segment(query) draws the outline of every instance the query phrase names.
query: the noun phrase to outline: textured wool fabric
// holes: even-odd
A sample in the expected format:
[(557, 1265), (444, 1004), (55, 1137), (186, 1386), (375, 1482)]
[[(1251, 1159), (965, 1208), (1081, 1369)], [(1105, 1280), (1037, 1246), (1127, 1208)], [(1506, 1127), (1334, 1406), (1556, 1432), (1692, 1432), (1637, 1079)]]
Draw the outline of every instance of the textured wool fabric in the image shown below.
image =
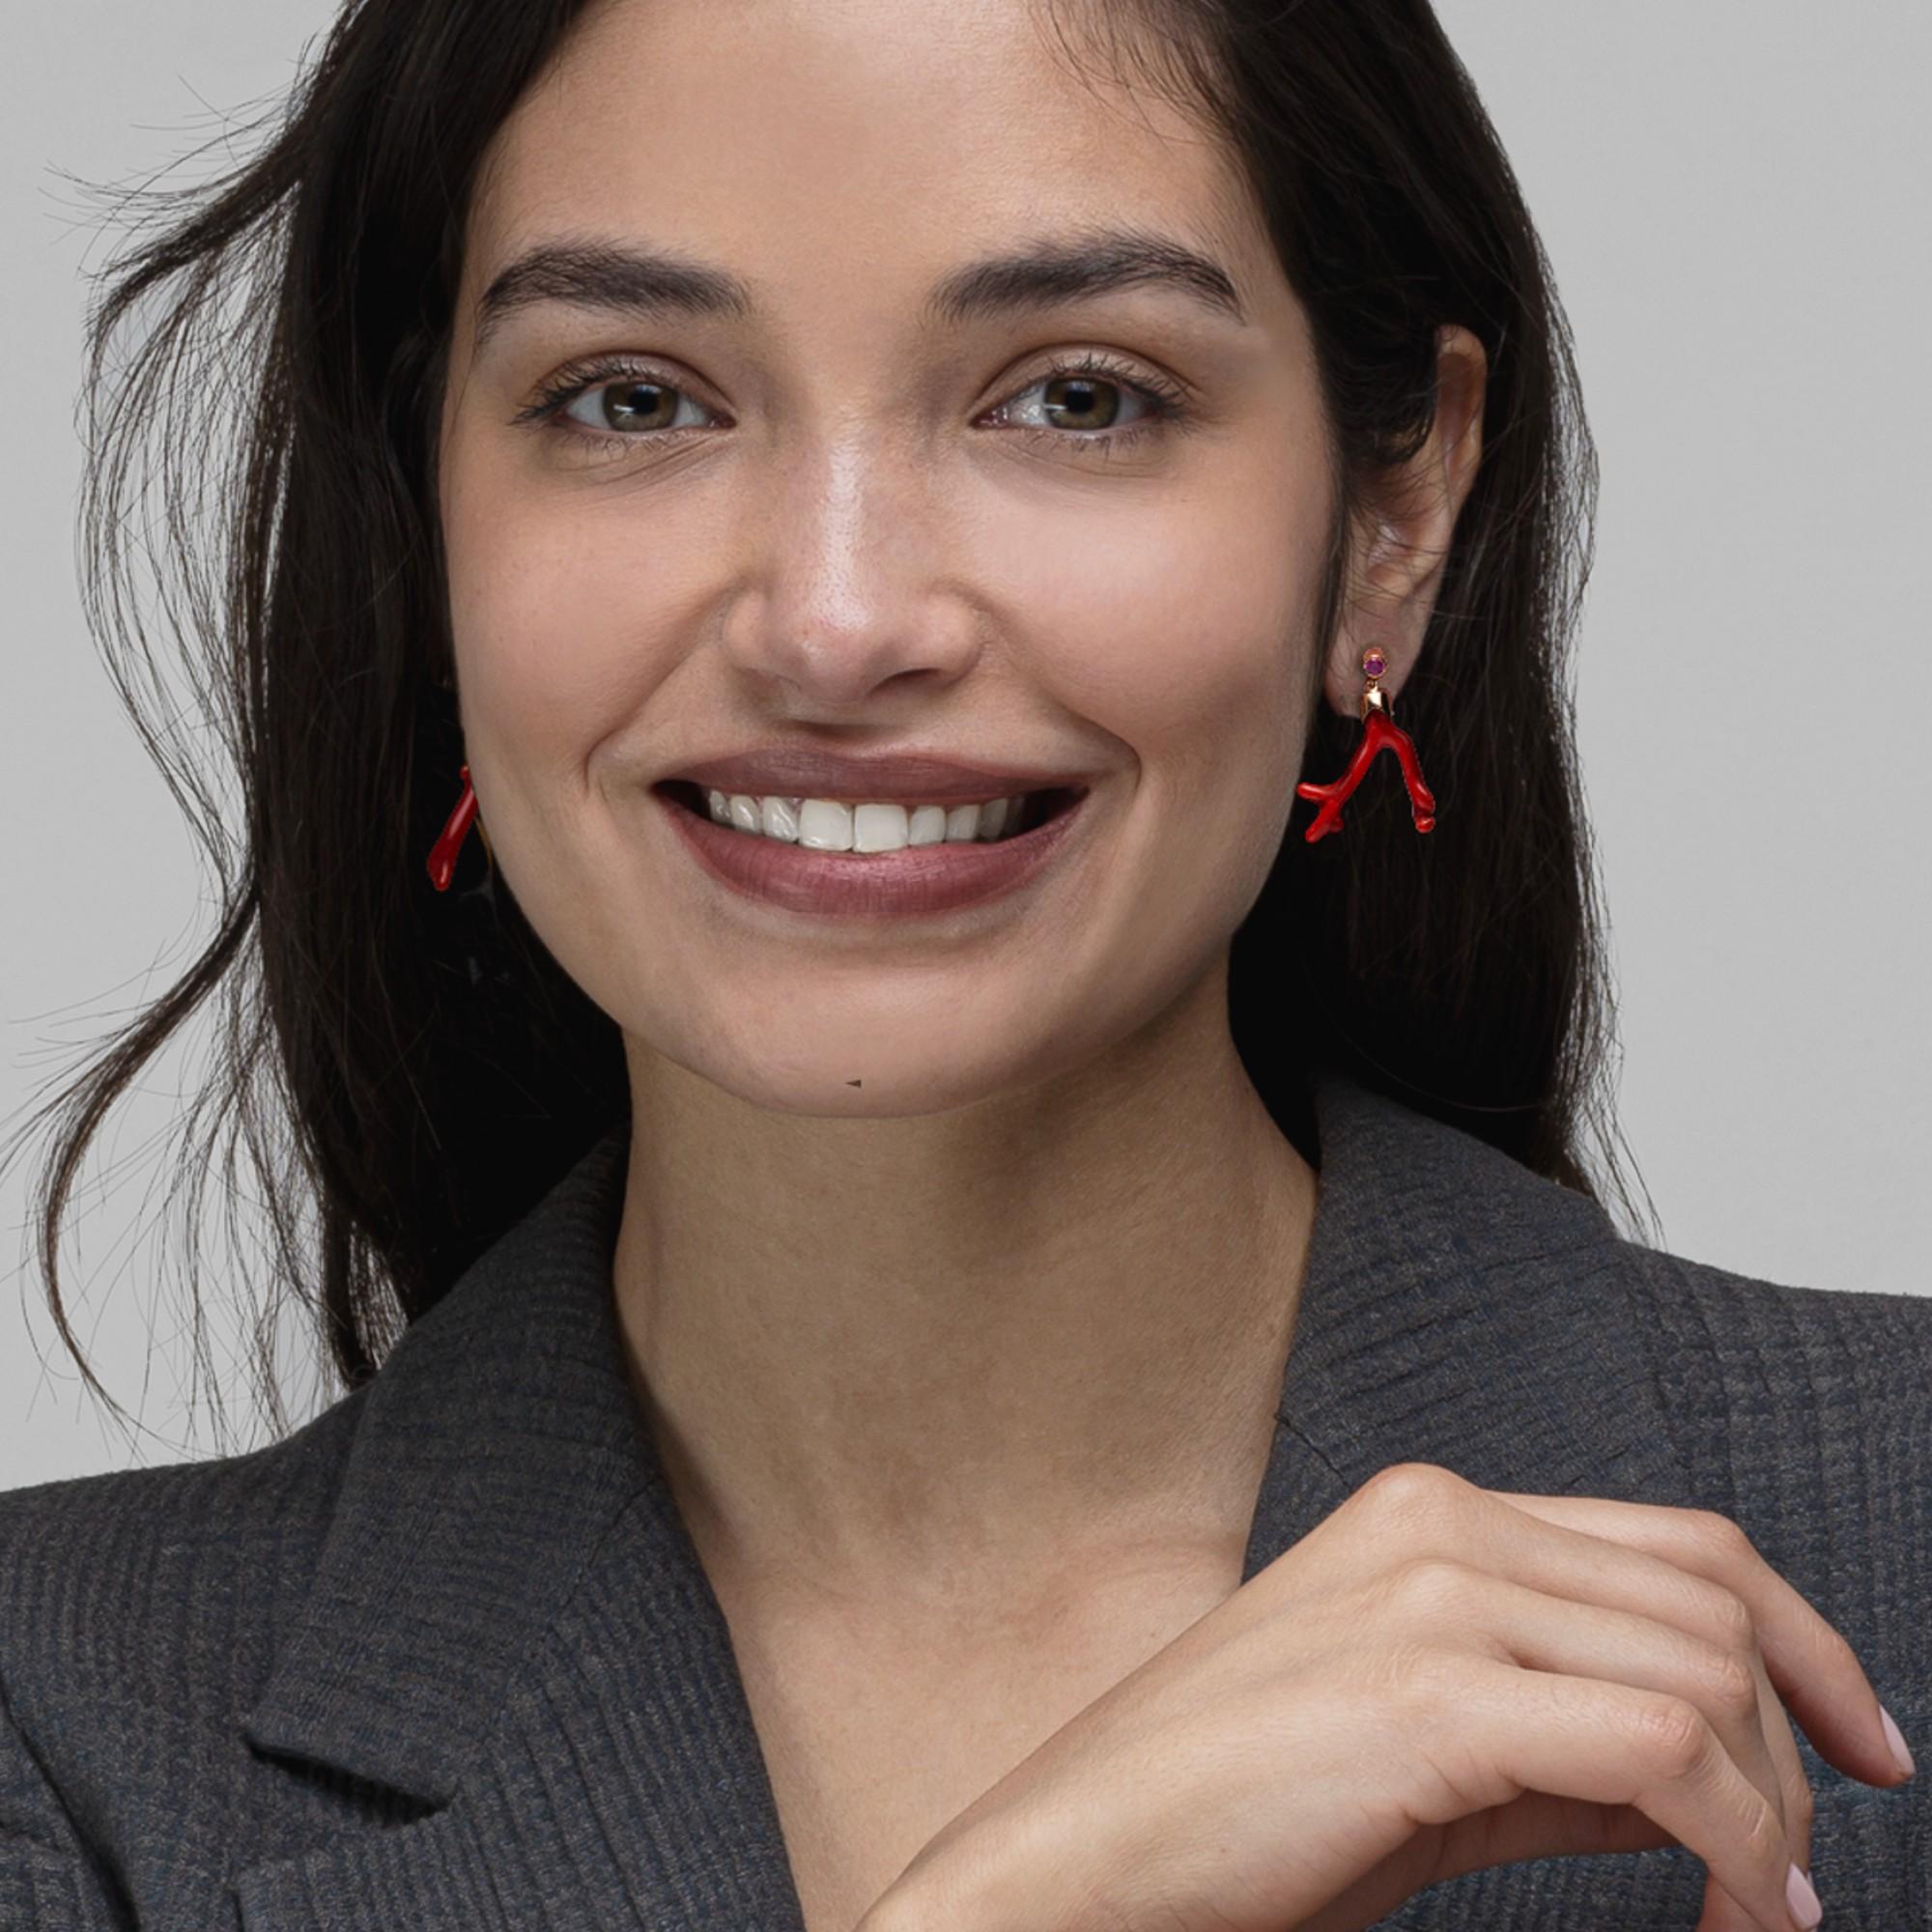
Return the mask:
[[(45, 1484), (0, 1493), (0, 1925), (5, 1931), (288, 1932), (800, 1932), (802, 1922), (774, 1804), (724, 1619), (666, 1484), (620, 1354), (609, 1272), (627, 1153), (624, 1128), (600, 1142), (406, 1334), (376, 1378), (276, 1445), (243, 1456)], [(1932, 1743), (1932, 1300), (1772, 1285), (1625, 1242), (1597, 1207), (1486, 1146), (1338, 1075), (1315, 1088), (1321, 1190), (1300, 1311), (1243, 1570), (1252, 1578), (1386, 1463), (1425, 1460), (1494, 1490), (1596, 1495), (1722, 1511), (1851, 1643), (1921, 1759)], [(1434, 1885), (1380, 1922), (1414, 1932), (1690, 1932), (1700, 1917), (1704, 1864), (1678, 1847), (1517, 1862)], [(1893, 1791), (1867, 1787), (1828, 1766), (1798, 1733), (1817, 1802), (1813, 1873), (1832, 1927), (1918, 1932), (1932, 1924), (1932, 1811), (1923, 1776)]]

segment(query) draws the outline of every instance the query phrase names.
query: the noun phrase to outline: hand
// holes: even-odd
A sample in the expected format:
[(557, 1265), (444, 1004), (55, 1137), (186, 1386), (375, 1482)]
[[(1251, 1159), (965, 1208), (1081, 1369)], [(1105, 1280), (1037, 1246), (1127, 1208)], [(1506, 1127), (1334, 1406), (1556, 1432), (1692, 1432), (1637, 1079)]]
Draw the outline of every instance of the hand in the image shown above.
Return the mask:
[(1478, 1868), (1548, 1856), (1689, 1846), (1709, 1867), (1699, 1932), (1791, 1931), (1790, 1865), (1808, 1866), (1812, 1804), (1780, 1692), (1824, 1758), (1869, 1784), (1902, 1781), (1884, 1739), (1878, 1697), (1847, 1641), (1762, 1559), (1740, 1527), (1716, 1512), (1484, 1490), (1435, 1464), (1385, 1467), (1285, 1554), (1059, 1730), (931, 1839), (861, 1920), (863, 1932), (1360, 1932), (1428, 1885)]

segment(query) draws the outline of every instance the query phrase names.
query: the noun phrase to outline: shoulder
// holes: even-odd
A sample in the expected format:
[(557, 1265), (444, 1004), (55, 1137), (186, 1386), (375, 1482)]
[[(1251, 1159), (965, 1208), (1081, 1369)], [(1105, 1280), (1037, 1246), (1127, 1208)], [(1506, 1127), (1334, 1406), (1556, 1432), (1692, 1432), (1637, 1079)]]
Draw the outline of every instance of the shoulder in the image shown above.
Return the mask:
[[(60, 1480), (0, 1492), (0, 1675), (16, 1697), (43, 1674), (55, 1674), (79, 1695), (95, 1685), (123, 1694), (135, 1688), (134, 1674), (171, 1671), (166, 1634), (217, 1608), (224, 1622), (272, 1622), (278, 1606), (298, 1603), (314, 1570), (364, 1392), (358, 1390), (275, 1444), (247, 1454)], [(231, 1645), (223, 1665), (230, 1673), (242, 1665)]]
[[(1620, 1234), (1603, 1206), (1467, 1134), (1353, 1092), (1328, 1100), (1345, 1178), (1367, 1174), (1344, 1203), (1380, 1280), (1428, 1280), (1387, 1328), (1426, 1363), (1434, 1383), (1480, 1404), (1522, 1490), (1555, 1491), (1570, 1474), (1598, 1492), (1709, 1509), (1737, 1522), (1766, 1560), (1851, 1642), (1901, 1723), (1932, 1741), (1932, 1296), (1783, 1283), (1656, 1248)], [(1474, 1428), (1464, 1405), (1443, 1435)], [(1416, 1336), (1416, 1312), (1429, 1313), (1428, 1334)], [(1514, 1371), (1492, 1387), (1497, 1363)]]
[(1623, 1275), (1631, 1297), (1633, 1332), (1656, 1384), (1670, 1432), (1696, 1488), (1764, 1541), (1851, 1595), (1870, 1587), (1878, 1614), (1908, 1620), (1922, 1675), (1932, 1675), (1922, 1601), (1932, 1586), (1932, 1507), (1926, 1502), (1926, 1471), (1932, 1468), (1932, 1297), (1781, 1284), (1626, 1242)]
[[(1649, 1248), (1626, 1243), (1624, 1275), (1632, 1298), (1634, 1335), (1659, 1391), (1666, 1422), (1695, 1495), (1738, 1523), (1765, 1560), (1846, 1638), (1922, 1763), (1932, 1740), (1932, 1624), (1924, 1610), (1932, 1586), (1932, 1506), (1926, 1485), (1932, 1466), (1932, 1297), (1778, 1284)], [(1925, 1803), (1851, 1784), (1809, 1752), (1803, 1750), (1815, 1783), (1842, 1784), (1852, 1865), (1895, 1855), (1896, 1804)], [(1932, 1839), (1927, 1839), (1925, 1878), (1932, 1879)]]
[[(128, 1813), (165, 1790), (175, 1796), (170, 1819), (147, 1818), (147, 1830), (185, 1828), (184, 1795), (197, 1791), (235, 1793), (245, 1777), (236, 1722), (270, 1670), (277, 1641), (313, 1579), (365, 1390), (357, 1390), (281, 1441), (245, 1455), (61, 1480), (0, 1492), (0, 1923), (35, 1925), (34, 1898), (74, 1896), (71, 1908), (49, 1908), (48, 1923), (96, 1924), (69, 1887), (106, 1897), (113, 1888), (86, 1847), (120, 1842), (144, 1822)], [(39, 1887), (13, 1898), (9, 1887)]]
[[(1678, 1465), (1671, 1501), (1719, 1513), (1742, 1528), (1760, 1558), (1843, 1637), (1918, 1760), (1919, 1777), (1896, 1789), (1868, 1786), (1824, 1760), (1798, 1723), (1793, 1738), (1818, 1807), (1812, 1846), (1821, 1895), (1850, 1908), (1855, 1924), (1920, 1923), (1932, 1895), (1932, 1623), (1924, 1607), (1932, 1592), (1932, 1297), (1775, 1282), (1615, 1236), (1605, 1247), (1554, 1245), (1566, 1258), (1562, 1307), (1593, 1331), (1588, 1355), (1616, 1388), (1631, 1430), (1658, 1428), (1660, 1463)], [(1569, 1203), (1545, 1204), (1548, 1223), (1574, 1230)], [(1606, 1259), (1608, 1266), (1575, 1266), (1581, 1256)]]
[(1919, 1490), (1932, 1447), (1932, 1296), (1786, 1285), (1625, 1241), (1621, 1245), (1635, 1331), (1662, 1395), (1678, 1446), (1696, 1474), (1747, 1505), (1782, 1496), (1792, 1504), (1863, 1498), (1875, 1503)]

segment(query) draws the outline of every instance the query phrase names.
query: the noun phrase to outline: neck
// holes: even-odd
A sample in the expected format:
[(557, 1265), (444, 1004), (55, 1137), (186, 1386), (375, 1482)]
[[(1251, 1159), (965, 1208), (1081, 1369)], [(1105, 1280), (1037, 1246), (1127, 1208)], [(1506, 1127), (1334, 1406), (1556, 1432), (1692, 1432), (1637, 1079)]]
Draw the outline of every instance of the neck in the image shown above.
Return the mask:
[(1242, 1068), (1226, 1027), (1225, 980), (1215, 977), (1108, 1062), (1010, 1096), (912, 1118), (824, 1120), (756, 1108), (632, 1042), (634, 1133), (613, 1272), (619, 1328), (668, 1481), (709, 1572), (755, 1584), (1001, 1599), (1093, 1562), (1168, 1561), (1180, 1549), (1237, 1569), (1272, 1433), (1316, 1203), (1316, 1174), (1271, 1120)]

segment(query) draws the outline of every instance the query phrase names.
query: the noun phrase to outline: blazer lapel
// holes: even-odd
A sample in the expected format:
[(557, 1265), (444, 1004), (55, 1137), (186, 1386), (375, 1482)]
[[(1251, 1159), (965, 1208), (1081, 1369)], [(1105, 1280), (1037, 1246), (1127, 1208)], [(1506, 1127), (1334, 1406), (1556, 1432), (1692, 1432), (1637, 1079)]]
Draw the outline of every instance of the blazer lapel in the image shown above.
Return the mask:
[(251, 1745), (300, 1776), (307, 1766), (388, 1788), (429, 1808), (425, 1816), (248, 1865), (233, 1881), (242, 1925), (263, 1932), (460, 1932), (499, 1928), (731, 1925), (803, 1931), (774, 1803), (722, 1614), (663, 1477), (624, 1359), (610, 1293), (610, 1261), (622, 1201), (629, 1128), (611, 1130), (406, 1334), (367, 1391), (311, 1601), (242, 1730)]
[[(244, 1866), (232, 1883), (246, 1932), (529, 1932), (529, 1927), (805, 1932), (771, 1788), (723, 1615), (665, 1481), (622, 1351), (610, 1293), (610, 1260), (622, 1202), (629, 1126), (613, 1128), (405, 1335), (367, 1390), (313, 1593), (242, 1734), (291, 1777), (349, 1776), (422, 1806), (414, 1822), (359, 1830)], [(1616, 1236), (1600, 1210), (1476, 1142), (1335, 1074), (1315, 1085), (1321, 1189), (1273, 1450), (1260, 1488), (1242, 1580), (1283, 1552), (1387, 1462), (1439, 1461), (1485, 1487), (1689, 1500), (1653, 1392), (1632, 1351), (1616, 1277)]]
[(1320, 1197), (1269, 1464), (1262, 1485), (1243, 1580), (1285, 1551), (1380, 1468), (1397, 1462), (1437, 1463), (1484, 1488), (1543, 1494), (1584, 1493), (1689, 1507), (1694, 1499), (1640, 1350), (1634, 1345), (1621, 1240), (1605, 1213), (1586, 1197), (1545, 1179), (1486, 1144), (1331, 1071), (1314, 1083), (1320, 1148)]

